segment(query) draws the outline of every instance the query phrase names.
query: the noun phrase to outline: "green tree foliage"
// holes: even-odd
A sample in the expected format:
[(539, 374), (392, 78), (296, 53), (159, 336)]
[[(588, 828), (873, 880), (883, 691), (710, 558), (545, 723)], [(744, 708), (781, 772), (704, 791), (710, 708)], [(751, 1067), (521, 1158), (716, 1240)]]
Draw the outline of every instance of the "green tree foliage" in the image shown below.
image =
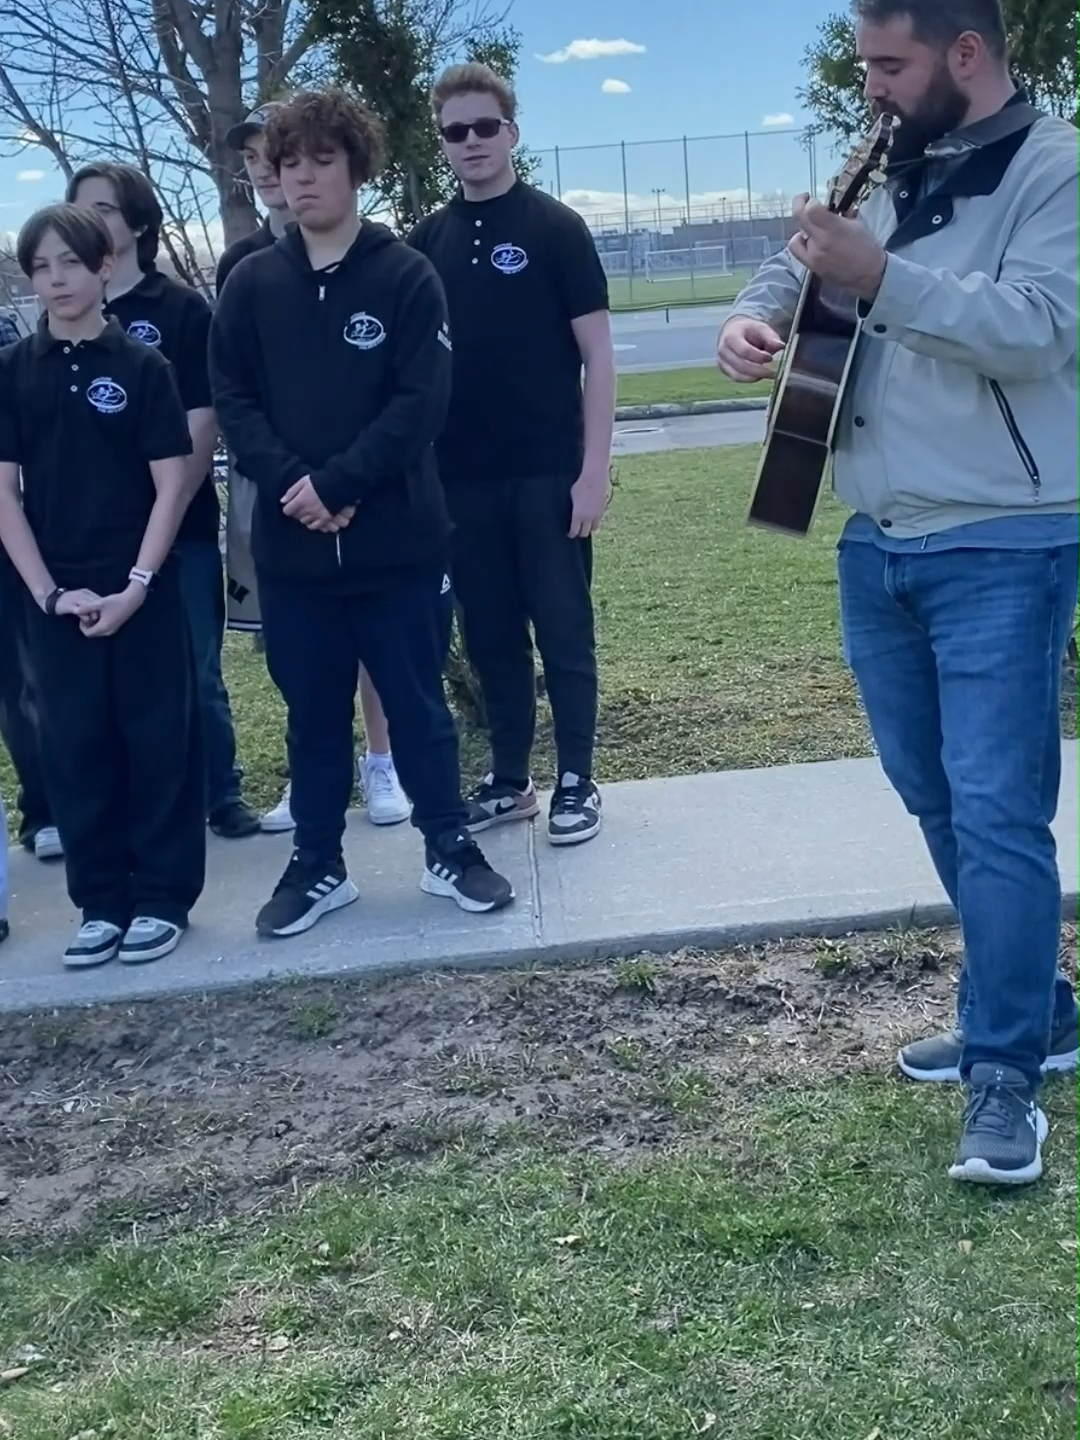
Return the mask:
[[(1078, 123), (1078, 16), (1074, 0), (1004, 0), (1014, 75), (1027, 91), (1033, 103)], [(855, 51), (855, 26), (845, 14), (833, 14), (821, 25), (818, 36), (803, 58), (808, 80), (798, 96), (822, 128), (838, 139), (846, 142), (865, 132), (870, 116), (862, 93), (863, 73)]]
[[(512, 84), (521, 50), (518, 33), (502, 24), (492, 12), (463, 0), (311, 0), (308, 23), (313, 38), (327, 49), (333, 82), (357, 91), (387, 126), (389, 161), (374, 188), (398, 230), (404, 230), (449, 199), (457, 184), (442, 155), (430, 108), (430, 89), (439, 72), (448, 64), (463, 60), (484, 62)], [(518, 151), (518, 172), (530, 176), (534, 165), (525, 151)]]

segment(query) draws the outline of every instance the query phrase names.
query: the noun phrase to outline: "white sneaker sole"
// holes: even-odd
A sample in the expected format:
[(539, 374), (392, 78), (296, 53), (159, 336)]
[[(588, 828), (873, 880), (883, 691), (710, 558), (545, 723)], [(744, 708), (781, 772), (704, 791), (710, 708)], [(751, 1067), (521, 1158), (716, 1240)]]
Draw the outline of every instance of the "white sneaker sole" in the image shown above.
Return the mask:
[(952, 1165), (947, 1172), (950, 1179), (970, 1183), (1003, 1186), (1014, 1186), (1030, 1184), (1038, 1180), (1043, 1172), (1041, 1147), (1048, 1137), (1049, 1129), (1047, 1118), (1041, 1109), (1036, 1111), (1036, 1125), (1037, 1147), (1035, 1158), (1029, 1165), (1021, 1169), (1005, 1171), (996, 1170), (981, 1158), (970, 1159), (962, 1165)]
[(61, 840), (57, 839), (40, 843), (35, 839), (34, 850), (35, 858), (41, 861), (50, 861), (64, 858), (64, 850)]
[(119, 947), (118, 956), (121, 964), (130, 965), (138, 965), (158, 960), (173, 952), (179, 945), (183, 932), (179, 931), (161, 942), (151, 949), (131, 951), (125, 951), (122, 942)]
[(351, 904), (359, 898), (359, 892), (355, 884), (350, 879), (346, 879), (330, 893), (315, 903), (305, 915), (288, 926), (275, 929), (264, 929), (257, 926), (258, 933), (265, 938), (289, 938), (303, 933), (309, 930), (326, 915)]
[(273, 834), (286, 833), (295, 829), (295, 821), (291, 814), (278, 813), (273, 811), (262, 817), (260, 823), (262, 833)]
[(522, 807), (515, 806), (513, 809), (490, 816), (484, 820), (468, 823), (465, 827), (470, 834), (482, 833), (499, 826), (516, 822), (531, 820), (540, 814), (539, 800), (534, 796), (530, 805)]
[(382, 827), (398, 825), (410, 819), (412, 812), (412, 806), (407, 804), (403, 807), (382, 810), (368, 806), (366, 813), (371, 824)]
[(439, 898), (453, 899), (460, 909), (469, 913), (489, 913), (509, 905), (515, 898), (513, 890), (505, 901), (500, 903), (486, 902), (479, 902), (461, 894), (454, 886), (453, 882), (440, 878), (425, 868), (421, 881), (421, 890), (428, 895)]
[(111, 947), (103, 951), (84, 955), (64, 953), (63, 958), (64, 968), (72, 971), (96, 968), (112, 962), (119, 954), (123, 935), (118, 934), (115, 941)]
[(593, 839), (602, 831), (602, 818), (598, 816), (594, 826), (586, 830), (562, 833), (549, 827), (548, 834), (549, 843), (556, 847), (568, 847), (583, 844)]
[[(897, 1066), (907, 1078), (919, 1083), (953, 1084), (960, 1083), (960, 1074), (957, 1066), (935, 1070), (920, 1069), (907, 1065), (902, 1049), (897, 1056)], [(1044, 1076), (1051, 1073), (1070, 1073), (1080, 1068), (1080, 1050), (1073, 1050), (1048, 1057), (1041, 1067), (1041, 1072)]]

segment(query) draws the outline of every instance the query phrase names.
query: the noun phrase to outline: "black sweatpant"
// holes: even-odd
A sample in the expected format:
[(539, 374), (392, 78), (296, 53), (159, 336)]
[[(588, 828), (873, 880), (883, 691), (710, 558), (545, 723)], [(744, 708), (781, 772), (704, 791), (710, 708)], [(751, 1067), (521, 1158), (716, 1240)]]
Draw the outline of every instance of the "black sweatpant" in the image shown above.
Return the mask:
[(54, 825), (46, 792), (41, 762), (37, 712), (28, 652), (25, 588), (17, 575), (7, 573), (10, 567), (5, 557), (0, 557), (0, 735), (12, 761), (19, 787), (17, 803), (21, 818), (19, 832), (21, 841), (29, 843), (39, 830)]
[(454, 524), (453, 581), (463, 615), (466, 650), (481, 682), (490, 726), (493, 773), (504, 780), (528, 777), (536, 720), (535, 674), (530, 621), (540, 654), (553, 716), (559, 774), (592, 775), (598, 691), (592, 594), (592, 541), (569, 539), (572, 506), (569, 493), (576, 476), (544, 476), (490, 483), (456, 483), (446, 486), (448, 504)]
[(429, 841), (462, 828), (468, 816), (461, 794), (457, 734), (443, 688), (443, 670), (449, 646), (452, 606), (448, 577), (442, 568), (413, 574), (394, 587), (371, 594), (340, 595), (314, 584), (258, 575), (268, 671), (288, 706), (287, 738), (296, 849), (315, 863), (332, 864), (338, 859), (354, 782), (353, 724), (360, 662), (365, 666), (379, 695), (387, 717), (396, 768), (413, 806), (413, 823)]
[(69, 896), (86, 920), (104, 920), (125, 928), (135, 916), (148, 916), (183, 926), (204, 885), (206, 844), (201, 751), (190, 639), (175, 568), (169, 564), (155, 582), (140, 609), (110, 638), (84, 638), (74, 617), (47, 617), (29, 600), (29, 640), (39, 708), (42, 758), (48, 791), (65, 851)]

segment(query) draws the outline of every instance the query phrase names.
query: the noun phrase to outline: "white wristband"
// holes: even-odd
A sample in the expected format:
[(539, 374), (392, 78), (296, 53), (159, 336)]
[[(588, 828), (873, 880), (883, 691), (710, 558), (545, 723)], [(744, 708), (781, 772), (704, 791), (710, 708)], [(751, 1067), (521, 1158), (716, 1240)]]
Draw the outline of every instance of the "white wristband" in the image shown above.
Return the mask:
[(154, 572), (149, 570), (133, 567), (129, 573), (129, 580), (137, 582), (144, 586), (144, 588), (149, 588), (154, 577)]

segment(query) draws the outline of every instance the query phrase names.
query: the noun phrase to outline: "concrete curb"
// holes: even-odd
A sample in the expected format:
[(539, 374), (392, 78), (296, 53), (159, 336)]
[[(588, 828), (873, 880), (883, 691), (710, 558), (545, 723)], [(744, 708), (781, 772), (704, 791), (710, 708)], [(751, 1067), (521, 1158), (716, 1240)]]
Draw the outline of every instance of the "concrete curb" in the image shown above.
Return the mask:
[[(464, 951), (446, 956), (439, 962), (410, 957), (395, 961), (342, 960), (333, 949), (306, 964), (268, 969), (256, 974), (232, 974), (226, 967), (200, 982), (164, 969), (156, 971), (152, 988), (133, 984), (118, 993), (100, 997), (81, 996), (74, 991), (41, 1003), (0, 999), (0, 1017), (147, 1003), (160, 999), (262, 991), (279, 986), (337, 979), (358, 981), (450, 971), (523, 970), (541, 966), (555, 968), (604, 963), (644, 954), (662, 956), (686, 949), (719, 952), (771, 942), (818, 937), (835, 939), (854, 934), (941, 927), (955, 924), (955, 913), (947, 902), (916, 903), (909, 906), (775, 920), (673, 928), (669, 930), (631, 931), (609, 939), (541, 944), (519, 949)], [(1066, 923), (1080, 919), (1080, 894), (1063, 893), (1062, 918)]]
[(747, 397), (749, 398), (708, 401), (660, 403), (648, 405), (618, 406), (615, 413), (616, 421), (630, 421), (732, 413), (766, 410), (770, 402), (768, 397)]

